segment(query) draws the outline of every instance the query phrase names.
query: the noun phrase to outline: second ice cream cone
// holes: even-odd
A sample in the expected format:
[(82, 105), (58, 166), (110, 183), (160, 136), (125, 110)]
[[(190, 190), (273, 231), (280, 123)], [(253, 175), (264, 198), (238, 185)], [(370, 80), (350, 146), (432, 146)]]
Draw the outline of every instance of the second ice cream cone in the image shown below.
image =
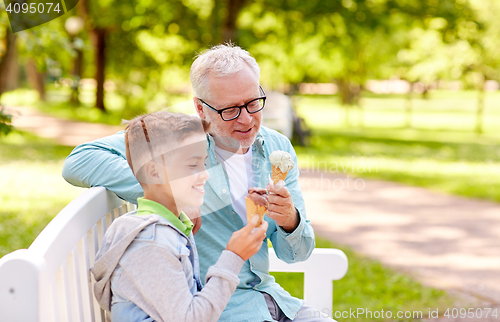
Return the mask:
[(248, 221), (249, 223), (256, 213), (257, 214), (259, 215), (259, 220), (256, 227), (260, 227), (261, 226), (264, 215), (267, 211), (267, 208), (264, 206), (258, 205), (253, 202), (250, 198), (246, 197), (245, 196), (246, 209), (247, 219), (247, 223)]

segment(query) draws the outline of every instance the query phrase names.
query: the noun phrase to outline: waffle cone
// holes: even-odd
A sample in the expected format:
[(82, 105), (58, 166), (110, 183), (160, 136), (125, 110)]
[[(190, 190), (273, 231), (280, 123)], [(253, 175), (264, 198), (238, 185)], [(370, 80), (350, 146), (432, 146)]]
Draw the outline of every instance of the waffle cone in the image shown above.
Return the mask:
[(276, 184), (281, 180), (285, 181), (288, 172), (283, 173), (281, 170), (273, 165), (272, 166), (272, 170), (271, 177), (273, 181), (274, 184)]
[(261, 226), (264, 215), (267, 211), (267, 208), (264, 206), (256, 205), (250, 198), (246, 197), (245, 196), (246, 209), (247, 219), (247, 223), (251, 221), (255, 214), (259, 214), (259, 220), (256, 227), (260, 227)]

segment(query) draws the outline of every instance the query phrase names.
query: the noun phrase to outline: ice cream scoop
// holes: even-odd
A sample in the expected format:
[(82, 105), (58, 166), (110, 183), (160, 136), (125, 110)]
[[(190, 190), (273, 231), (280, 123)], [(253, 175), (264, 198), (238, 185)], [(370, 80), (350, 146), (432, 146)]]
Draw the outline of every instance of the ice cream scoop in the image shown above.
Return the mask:
[(269, 159), (271, 163), (272, 167), (272, 172), (271, 176), (274, 184), (278, 183), (281, 179), (284, 181), (289, 171), (293, 168), (294, 164), (291, 156), (288, 152), (277, 150), (279, 151), (274, 151), (270, 154)]

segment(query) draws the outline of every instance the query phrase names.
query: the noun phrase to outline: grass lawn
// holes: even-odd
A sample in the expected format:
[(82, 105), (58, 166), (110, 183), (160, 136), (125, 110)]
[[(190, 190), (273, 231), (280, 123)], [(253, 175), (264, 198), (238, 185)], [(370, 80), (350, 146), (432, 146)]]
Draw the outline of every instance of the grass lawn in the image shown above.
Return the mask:
[[(383, 130), (392, 129), (400, 129), (406, 127), (405, 109), (407, 104), (405, 95), (382, 95), (373, 94), (366, 92), (360, 102), (361, 108), (357, 105), (347, 109), (339, 104), (338, 96), (320, 95), (307, 95), (294, 97), (295, 104), (298, 108), (299, 114), (307, 118), (308, 123), (316, 129), (346, 128), (346, 118), (348, 118), (350, 126), (364, 127)], [(459, 134), (455, 139), (461, 139), (465, 136), (472, 136), (476, 123), (477, 92), (471, 91), (451, 92), (447, 91), (431, 91), (427, 100), (418, 95), (414, 95), (411, 123), (412, 128), (420, 130), (429, 130), (444, 134), (449, 131)], [(489, 138), (494, 137), (498, 142), (500, 138), (500, 130), (497, 126), (500, 122), (500, 91), (498, 92), (487, 92), (485, 98), (485, 108), (483, 118), (484, 133), (483, 138)], [(345, 116), (348, 109), (348, 117)]]
[(13, 133), (5, 137), (0, 137), (0, 177), (2, 181), (0, 188), (0, 257), (19, 248), (27, 248), (46, 225), (64, 206), (81, 193), (82, 189), (76, 188), (65, 182), (61, 175), (61, 171), (64, 158), (71, 152), (72, 148), (56, 145), (52, 142), (27, 134)]
[[(477, 135), (472, 131), (475, 122), (471, 108), (475, 101), (471, 93), (463, 92), (456, 99), (437, 92), (436, 98), (415, 109), (414, 124), (421, 122), (421, 126), (410, 129), (403, 128), (404, 120), (402, 107), (397, 104), (404, 104), (404, 100), (392, 97), (365, 98), (371, 103), (365, 102), (364, 124), (377, 121), (377, 126), (345, 126), (345, 109), (339, 106), (335, 97), (304, 96), (297, 101), (299, 113), (313, 130), (313, 134), (310, 147), (296, 147), (300, 166), (318, 169), (331, 172), (345, 172), (353, 176), (394, 181), (464, 196), (500, 201), (500, 128), (492, 123), (500, 124), (500, 109), (495, 109), (494, 103), (500, 103), (500, 94), (489, 94), (486, 101), (485, 134)], [(359, 110), (352, 109), (350, 121), (355, 125), (354, 116), (361, 118)], [(415, 106), (426, 103), (416, 99)], [(441, 112), (434, 111), (440, 106)]]

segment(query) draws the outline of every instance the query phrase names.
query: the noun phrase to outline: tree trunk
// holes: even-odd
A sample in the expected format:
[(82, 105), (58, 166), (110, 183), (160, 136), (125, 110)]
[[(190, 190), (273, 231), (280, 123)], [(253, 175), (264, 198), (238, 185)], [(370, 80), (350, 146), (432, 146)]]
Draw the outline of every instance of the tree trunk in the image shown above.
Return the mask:
[(95, 53), (94, 54), (95, 59), (94, 64), (96, 68), (96, 72), (95, 77), (97, 87), (96, 92), (96, 99), (95, 106), (103, 111), (106, 111), (104, 103), (104, 92), (105, 70), (105, 48), (106, 44), (105, 40), (107, 32), (105, 28), (98, 28), (94, 25), (90, 16), (90, 10), (88, 0), (80, 0), (81, 4), (79, 7), (81, 14), (86, 22), (87, 29), (90, 33), (94, 48)]
[(247, 0), (228, 0), (227, 5), (227, 15), (222, 27), (222, 32), (223, 42), (232, 42), (237, 43), (237, 32), (236, 21), (240, 12), (244, 6)]
[(96, 99), (95, 106), (101, 110), (106, 111), (104, 103), (104, 92), (105, 70), (105, 48), (106, 44), (105, 40), (106, 36), (106, 30), (102, 28), (94, 28), (92, 31), (93, 40), (95, 49), (95, 59), (96, 71), (95, 78), (97, 87), (96, 92)]
[(410, 87), (408, 92), (407, 92), (405, 108), (405, 124), (406, 128), (411, 128), (412, 126), (412, 120), (413, 102), (412, 98), (413, 94), (413, 83), (410, 82)]
[(39, 94), (39, 99), (43, 101), (45, 101), (45, 93), (44, 80), (45, 76), (44, 73), (39, 72), (36, 65), (35, 61), (32, 59), (30, 59), (25, 66), (27, 77), (31, 85)]
[(15, 84), (19, 76), (14, 74), (17, 68), (16, 63), (17, 65), (16, 35), (11, 33), (10, 28), (6, 28), (7, 32), (5, 38), (3, 39), (5, 51), (4, 55), (1, 57), (0, 66), (0, 95), (4, 92), (11, 89), (15, 88), (17, 84)]
[(72, 91), (70, 101), (71, 105), (75, 106), (79, 106), (80, 105), (79, 96), (79, 84), (82, 77), (83, 57), (83, 52), (80, 48), (75, 48), (77, 55), (74, 60), (74, 63), (72, 73), (72, 81), (73, 79)]
[(350, 123), (349, 120), (349, 116), (350, 110), (353, 105), (357, 105), (359, 102), (362, 87), (358, 84), (352, 82), (346, 78), (336, 79), (336, 82), (341, 99), (341, 103), (345, 108), (345, 123), (348, 127)]
[(341, 103), (344, 105), (354, 105), (358, 103), (361, 91), (361, 86), (357, 84), (353, 83), (348, 79), (343, 78), (341, 79), (337, 79), (336, 83), (337, 83), (338, 88), (341, 99)]
[(478, 89), (477, 112), (476, 110), (476, 125), (475, 130), (477, 134), (482, 134), (483, 132), (483, 124), (484, 104), (484, 82)]
[(365, 110), (359, 100), (358, 101), (358, 105), (357, 103), (358, 109), (358, 126), (363, 128), (364, 126), (365, 128)]
[(429, 97), (429, 92), (430, 86), (428, 84), (424, 84), (423, 87), (422, 98), (423, 100), (427, 100)]

